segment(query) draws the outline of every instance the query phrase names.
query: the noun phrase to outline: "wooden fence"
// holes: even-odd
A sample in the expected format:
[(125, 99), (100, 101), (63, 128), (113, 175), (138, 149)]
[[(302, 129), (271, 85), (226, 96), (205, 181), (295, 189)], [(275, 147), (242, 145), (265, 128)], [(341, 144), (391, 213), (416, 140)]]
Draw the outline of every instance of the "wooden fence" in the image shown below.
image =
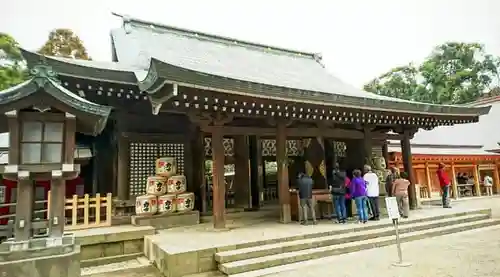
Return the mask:
[[(112, 193), (107, 193), (105, 197), (102, 197), (98, 192), (94, 197), (90, 197), (89, 194), (85, 194), (83, 198), (79, 198), (78, 195), (73, 195), (73, 198), (66, 199), (65, 205), (66, 215), (66, 223), (65, 230), (73, 230), (93, 228), (100, 227), (111, 226), (112, 216)], [(47, 209), (50, 213), (50, 199), (51, 195), (49, 190), (48, 197), (48, 202), (49, 204)]]
[[(108, 192), (104, 198), (98, 192), (94, 197), (90, 197), (88, 193), (82, 197), (78, 197), (78, 195), (73, 195), (73, 197), (65, 200), (65, 230), (69, 231), (74, 230), (93, 228), (111, 226), (112, 218), (112, 194)], [(49, 191), (47, 200), (36, 201), (35, 204), (44, 204), (47, 208), (36, 210), (34, 212), (34, 218), (38, 218), (36, 226), (38, 226), (37, 229), (46, 229), (48, 225), (47, 221), (50, 210), (50, 199), (51, 195)], [(9, 237), (12, 233), (12, 230), (6, 230), (12, 228), (12, 224), (0, 225), (0, 237), (5, 236)], [(8, 214), (6, 215), (0, 215), (0, 219), (5, 218), (12, 222), (15, 220), (15, 214)], [(15, 206), (17, 203), (7, 203), (3, 204), (0, 204), (0, 207), (6, 207)], [(35, 230), (33, 231), (37, 232), (40, 230)]]

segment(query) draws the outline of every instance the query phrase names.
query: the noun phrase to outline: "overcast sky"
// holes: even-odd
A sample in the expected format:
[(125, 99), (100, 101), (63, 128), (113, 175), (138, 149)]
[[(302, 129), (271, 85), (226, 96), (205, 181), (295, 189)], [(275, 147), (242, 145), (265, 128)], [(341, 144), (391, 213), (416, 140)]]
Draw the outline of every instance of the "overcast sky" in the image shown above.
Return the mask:
[(374, 77), (396, 66), (423, 59), (435, 45), (451, 40), (480, 42), (486, 45), (488, 51), (500, 55), (500, 0), (307, 0), (181, 0), (177, 1), (157, 0), (89, 0), (85, 1), (67, 0), (13, 0), (0, 4), (0, 32), (6, 32), (14, 36), (24, 48), (35, 50), (41, 46), (53, 28), (71, 28), (80, 36), (93, 60), (111, 60), (109, 30), (121, 26), (121, 20), (111, 15), (112, 11), (151, 21), (267, 44), (312, 52), (321, 52), (328, 70), (348, 82), (359, 87)]

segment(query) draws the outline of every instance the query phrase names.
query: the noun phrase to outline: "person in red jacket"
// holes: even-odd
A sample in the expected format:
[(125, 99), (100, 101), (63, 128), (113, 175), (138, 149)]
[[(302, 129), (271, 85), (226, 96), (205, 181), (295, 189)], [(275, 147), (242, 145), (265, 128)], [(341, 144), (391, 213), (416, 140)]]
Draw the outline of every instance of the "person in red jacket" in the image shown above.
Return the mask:
[(438, 167), (437, 173), (440, 185), (442, 192), (442, 200), (443, 208), (451, 208), (449, 199), (450, 187), (450, 179), (444, 169), (445, 165), (441, 162)]

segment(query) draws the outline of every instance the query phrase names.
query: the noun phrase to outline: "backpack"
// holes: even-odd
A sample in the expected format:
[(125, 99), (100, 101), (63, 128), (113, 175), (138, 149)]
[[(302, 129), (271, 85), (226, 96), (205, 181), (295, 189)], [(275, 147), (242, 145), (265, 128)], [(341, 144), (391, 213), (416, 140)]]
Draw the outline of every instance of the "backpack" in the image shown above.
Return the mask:
[(342, 195), (346, 193), (345, 180), (346, 177), (344, 173), (343, 175), (342, 172), (337, 171), (333, 173), (333, 182), (331, 192), (336, 195)]

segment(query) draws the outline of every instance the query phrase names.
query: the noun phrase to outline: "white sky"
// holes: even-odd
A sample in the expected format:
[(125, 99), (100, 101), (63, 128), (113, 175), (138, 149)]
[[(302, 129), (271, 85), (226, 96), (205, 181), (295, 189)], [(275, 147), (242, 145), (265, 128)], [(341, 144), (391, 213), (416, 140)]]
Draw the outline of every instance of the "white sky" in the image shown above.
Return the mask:
[(85, 1), (67, 0), (16, 0), (0, 3), (0, 32), (6, 32), (14, 36), (24, 48), (35, 50), (43, 44), (49, 32), (55, 28), (71, 28), (79, 35), (94, 60), (110, 60), (109, 30), (121, 26), (121, 20), (111, 15), (112, 11), (151, 21), (267, 44), (312, 52), (322, 52), (327, 69), (342, 79), (359, 87), (373, 78), (393, 67), (422, 59), (431, 52), (432, 47), (446, 41), (477, 41), (486, 45), (488, 52), (500, 55), (500, 0), (310, 0), (306, 1), (292, 0), (182, 0), (175, 1), (161, 0), (89, 0)]

